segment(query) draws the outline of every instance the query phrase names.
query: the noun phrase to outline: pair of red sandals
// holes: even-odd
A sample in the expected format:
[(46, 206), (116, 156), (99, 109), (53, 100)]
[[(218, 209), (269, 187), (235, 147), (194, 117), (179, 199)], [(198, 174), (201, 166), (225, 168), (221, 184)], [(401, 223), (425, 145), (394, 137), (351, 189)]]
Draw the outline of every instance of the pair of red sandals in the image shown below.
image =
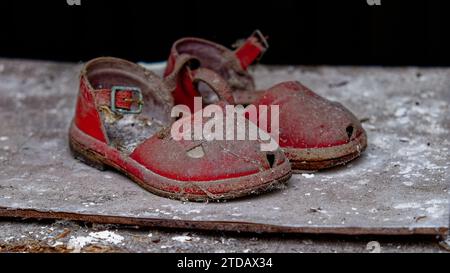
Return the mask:
[[(266, 191), (286, 182), (291, 176), (292, 170), (319, 170), (347, 163), (360, 155), (367, 145), (366, 134), (359, 121), (353, 114), (340, 104), (326, 100), (296, 81), (281, 83), (263, 92), (255, 90), (253, 78), (247, 71), (248, 66), (260, 57), (268, 49), (267, 40), (257, 31), (234, 51), (212, 42), (196, 38), (185, 38), (178, 41), (172, 47), (163, 79), (139, 65), (121, 59), (106, 57), (94, 59), (87, 63), (81, 71), (80, 86), (75, 115), (69, 134), (70, 147), (75, 157), (88, 164), (101, 169), (111, 167), (120, 171), (147, 190), (161, 196), (184, 200), (198, 201), (230, 199)], [(194, 97), (202, 96), (205, 103), (211, 103), (211, 90), (226, 104), (280, 105), (279, 149), (274, 152), (262, 152), (258, 141), (221, 141), (175, 140), (171, 137), (170, 128), (175, 121), (170, 115), (172, 107), (176, 104), (183, 104), (193, 108)]]

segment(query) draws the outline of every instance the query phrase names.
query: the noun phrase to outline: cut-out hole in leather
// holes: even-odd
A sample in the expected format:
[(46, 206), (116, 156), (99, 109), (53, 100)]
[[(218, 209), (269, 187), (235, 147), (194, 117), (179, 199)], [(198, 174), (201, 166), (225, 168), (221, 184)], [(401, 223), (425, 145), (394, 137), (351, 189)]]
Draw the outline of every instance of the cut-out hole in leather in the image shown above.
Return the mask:
[(347, 126), (346, 130), (348, 138), (351, 139), (353, 135), (354, 129), (353, 125), (348, 125), (350, 126)]
[(194, 158), (196, 159), (204, 157), (205, 153), (203, 148), (202, 145), (200, 145), (187, 151), (187, 155), (192, 158)]
[(267, 153), (266, 155), (268, 163), (269, 163), (270, 168), (274, 168), (273, 167), (275, 163), (275, 155), (270, 153)]

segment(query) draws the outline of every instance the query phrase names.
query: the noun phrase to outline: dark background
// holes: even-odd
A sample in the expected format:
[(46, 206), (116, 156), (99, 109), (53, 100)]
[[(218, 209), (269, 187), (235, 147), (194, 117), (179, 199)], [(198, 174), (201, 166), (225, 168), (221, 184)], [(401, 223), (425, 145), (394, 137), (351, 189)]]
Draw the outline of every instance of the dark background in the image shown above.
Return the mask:
[(401, 65), (450, 66), (450, 44), (447, 40), (450, 30), (450, 10), (445, 0), (414, 1), (400, 0), (381, 0), (381, 6), (369, 6), (366, 0), (293, 0), (261, 1), (250, 0), (230, 1), (196, 0), (172, 1), (123, 0), (119, 1), (81, 0), (81, 6), (69, 6), (65, 0), (45, 0), (23, 1), (1, 0), (0, 5), (0, 57), (45, 59), (61, 61), (84, 61), (97, 56), (114, 56), (136, 61), (161, 61), (167, 57), (171, 45), (176, 39), (186, 36), (196, 36), (210, 39), (229, 46), (239, 38), (244, 38), (257, 28), (269, 36), (271, 48), (261, 62), (269, 64), (310, 64), (359, 65)]

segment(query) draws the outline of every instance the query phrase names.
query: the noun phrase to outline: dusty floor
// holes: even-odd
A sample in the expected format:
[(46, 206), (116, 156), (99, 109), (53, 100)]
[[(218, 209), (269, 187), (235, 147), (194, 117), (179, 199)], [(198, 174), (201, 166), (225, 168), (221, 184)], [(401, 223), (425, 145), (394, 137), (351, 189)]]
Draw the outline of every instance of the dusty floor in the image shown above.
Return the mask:
[[(215, 222), (214, 229), (220, 229), (222, 221), (263, 223), (305, 231), (322, 230), (344, 230), (355, 227), (360, 232), (400, 231), (404, 233), (439, 233), (438, 229), (448, 228), (449, 138), (450, 128), (449, 103), (450, 69), (389, 68), (267, 67), (260, 66), (254, 71), (259, 88), (265, 88), (284, 80), (300, 80), (321, 95), (343, 103), (362, 119), (369, 136), (369, 148), (360, 159), (342, 168), (314, 174), (295, 175), (286, 189), (259, 197), (221, 204), (193, 204), (174, 201), (150, 195), (122, 176), (113, 172), (101, 173), (72, 159), (67, 148), (67, 128), (72, 116), (77, 86), (77, 75), (80, 65), (25, 61), (0, 60), (0, 197), (0, 207), (111, 214), (162, 219), (168, 222), (197, 221)], [(374, 238), (364, 237), (329, 237), (282, 235), (260, 235), (228, 233), (202, 233), (191, 231), (118, 229), (114, 226), (82, 225), (71, 222), (21, 222), (4, 220), (0, 225), (0, 251), (120, 251), (143, 252), (356, 252), (374, 251), (391, 252), (436, 252), (444, 250), (433, 237)]]
[(423, 252), (429, 253), (448, 252), (440, 240), (430, 237), (359, 237), (295, 235), (267, 235), (212, 232), (202, 232), (127, 228), (108, 225), (94, 225), (63, 221), (49, 222), (30, 222), (2, 221), (0, 225), (0, 252), (151, 252), (172, 252), (231, 253), (235, 252), (254, 253), (268, 253), (272, 252), (291, 253), (355, 252), (370, 253)]

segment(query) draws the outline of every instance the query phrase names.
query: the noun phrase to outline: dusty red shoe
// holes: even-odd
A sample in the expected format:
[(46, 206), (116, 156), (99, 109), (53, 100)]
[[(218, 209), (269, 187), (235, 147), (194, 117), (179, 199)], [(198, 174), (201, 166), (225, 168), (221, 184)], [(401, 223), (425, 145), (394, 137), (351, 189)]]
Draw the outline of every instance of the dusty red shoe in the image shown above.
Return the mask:
[[(235, 102), (239, 104), (268, 105), (280, 105), (280, 146), (285, 152), (292, 164), (292, 168), (298, 170), (318, 170), (344, 164), (358, 157), (367, 146), (367, 139), (366, 134), (359, 121), (353, 114), (340, 104), (321, 97), (298, 82), (285, 82), (277, 85), (264, 92), (256, 91), (252, 76), (247, 71), (248, 66), (263, 54), (268, 47), (266, 38), (258, 30), (244, 42), (236, 51), (232, 51), (227, 48), (213, 42), (196, 38), (186, 38), (176, 41), (172, 47), (165, 73), (166, 77), (175, 78), (176, 85), (172, 94), (176, 104), (185, 104), (192, 107), (193, 97), (202, 95), (205, 103), (212, 103), (216, 97), (205, 85), (193, 85), (192, 74), (199, 67), (213, 70), (226, 80), (232, 89)], [(191, 60), (190, 65), (179, 68), (182, 58)], [(176, 66), (179, 73), (173, 73)]]
[(80, 86), (75, 116), (69, 132), (70, 147), (75, 157), (100, 169), (111, 167), (125, 174), (148, 191), (165, 197), (196, 201), (230, 199), (271, 189), (275, 186), (289, 179), (291, 175), (289, 162), (280, 150), (270, 153), (261, 152), (258, 141), (175, 141), (171, 136), (169, 129), (174, 120), (170, 117), (173, 101), (165, 84), (158, 76), (136, 64), (116, 58), (100, 58), (89, 61), (81, 71)]

